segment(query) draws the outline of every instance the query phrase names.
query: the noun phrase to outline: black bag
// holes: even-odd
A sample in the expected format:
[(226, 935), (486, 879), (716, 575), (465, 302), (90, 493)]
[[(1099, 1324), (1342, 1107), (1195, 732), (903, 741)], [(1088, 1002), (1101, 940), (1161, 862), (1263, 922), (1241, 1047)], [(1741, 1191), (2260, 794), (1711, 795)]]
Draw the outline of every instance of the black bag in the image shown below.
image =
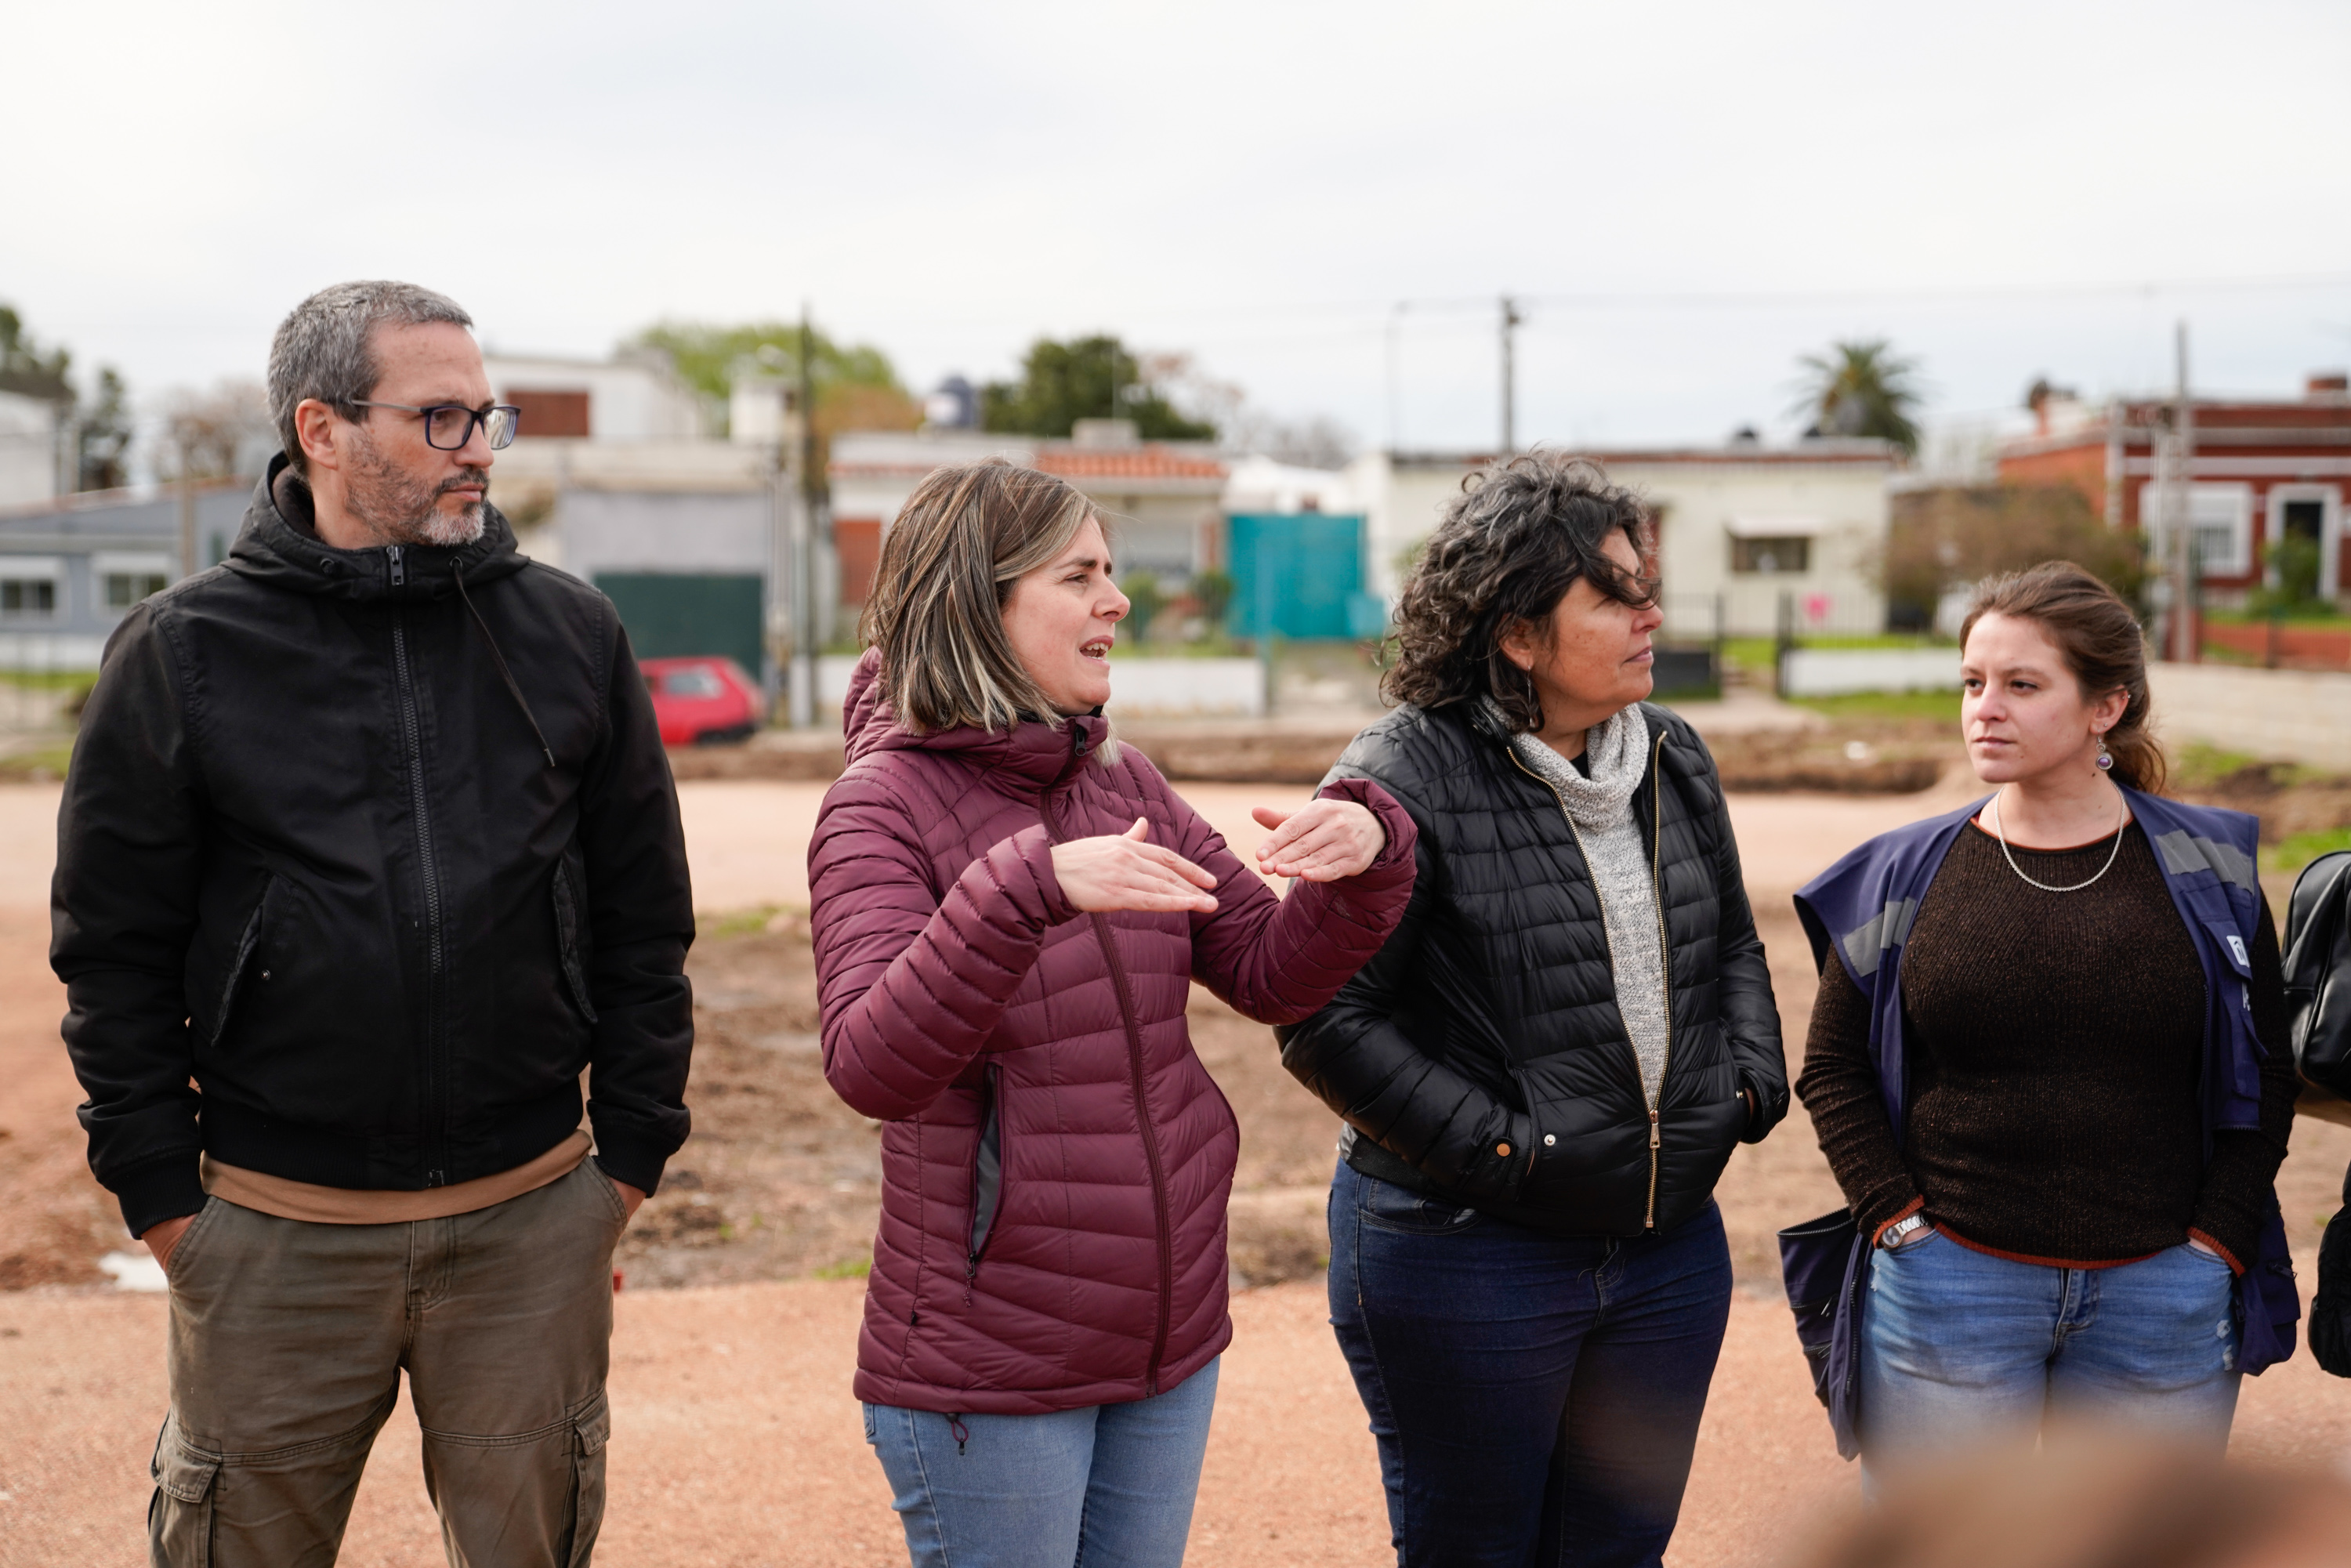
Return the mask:
[(2290, 1039), (2302, 1078), (2338, 1096), (2351, 1099), (2351, 851), (2336, 851), (2314, 859), (2298, 875), (2291, 895), (2285, 930), (2283, 973), (2291, 1023)]
[[(2284, 967), (2292, 1043), (2300, 1072), (2306, 1081), (2337, 1096), (2351, 1097), (2351, 852), (2334, 852), (2311, 862), (2297, 877), (2288, 908)], [(2318, 1258), (2316, 1292), (2306, 1330), (2314, 1356), (2324, 1370), (2338, 1377), (2351, 1377), (2351, 1213), (2338, 1212), (2326, 1225)], [(2351, 1174), (2346, 1174), (2345, 1207), (2351, 1210)]]
[[(2307, 1333), (2312, 1352), (2322, 1369), (2337, 1377), (2351, 1377), (2351, 1215), (2340, 1211), (2326, 1224), (2318, 1257), (2316, 1294), (2311, 1307)], [(2346, 1176), (2346, 1207), (2351, 1207), (2351, 1176)]]

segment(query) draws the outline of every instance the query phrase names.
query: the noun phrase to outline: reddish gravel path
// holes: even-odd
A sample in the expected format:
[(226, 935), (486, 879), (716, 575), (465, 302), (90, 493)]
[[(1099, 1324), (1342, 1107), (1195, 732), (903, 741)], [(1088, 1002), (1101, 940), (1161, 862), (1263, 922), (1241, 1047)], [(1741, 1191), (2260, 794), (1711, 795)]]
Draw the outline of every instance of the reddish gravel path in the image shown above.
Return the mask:
[[(0, 787), (0, 1178), (16, 1197), (0, 1224), (0, 1565), (131, 1564), (143, 1560), (144, 1464), (162, 1410), (162, 1301), (7, 1271), (10, 1259), (83, 1258), (125, 1243), (110, 1207), (85, 1173), (71, 1109), (79, 1097), (55, 1035), (63, 995), (45, 966), (47, 839), (55, 790)], [(848, 1391), (860, 1283), (801, 1280), (623, 1293), (618, 1303), (611, 1509), (602, 1561), (632, 1568), (903, 1563), (904, 1553)], [(1362, 1412), (1327, 1327), (1320, 1284), (1300, 1281), (1239, 1294), (1189, 1561), (1219, 1568), (1371, 1564), (1388, 1560), (1376, 1465)], [(1769, 1231), (1833, 1205), (1834, 1193), (1801, 1116), (1764, 1145), (1739, 1152), (1720, 1192), (1742, 1280), (1674, 1552), (1676, 1568), (1771, 1563), (1822, 1509), (1852, 1494), (1852, 1471), (1835, 1459), (1772, 1281)], [(1780, 796), (1733, 802), (1792, 1041), (1801, 1040), (1811, 981), (1783, 898), (1788, 884), (1865, 835), (1940, 803)], [(707, 785), (688, 797), (698, 883), (740, 904), (786, 903), (812, 796), (788, 785)], [(2351, 1451), (2351, 1394), (2303, 1356), (2245, 1386), (2237, 1450), (2270, 1458), (2335, 1462)], [(419, 1479), (415, 1427), (404, 1408), (385, 1431), (358, 1501), (344, 1563), (425, 1568), (442, 1560)], [(2303, 1120), (2281, 1187), (2304, 1266), (2351, 1155), (2351, 1132)], [(1246, 846), (1247, 805), (1284, 795), (1278, 787), (1191, 786), (1204, 810)]]

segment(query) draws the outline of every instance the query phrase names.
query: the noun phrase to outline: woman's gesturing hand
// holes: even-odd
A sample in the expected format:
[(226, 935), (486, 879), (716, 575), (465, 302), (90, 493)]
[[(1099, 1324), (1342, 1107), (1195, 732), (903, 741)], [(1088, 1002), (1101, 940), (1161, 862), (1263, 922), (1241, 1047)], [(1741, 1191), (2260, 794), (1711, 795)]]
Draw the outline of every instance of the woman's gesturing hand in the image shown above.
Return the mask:
[(1256, 852), (1260, 871), (1269, 875), (1324, 882), (1351, 877), (1367, 869), (1386, 846), (1386, 831), (1374, 813), (1360, 803), (1319, 798), (1300, 810), (1287, 812), (1270, 807), (1253, 808), (1252, 818), (1260, 825), (1276, 831)]
[(1105, 912), (1118, 910), (1212, 913), (1217, 908), (1215, 876), (1166, 848), (1148, 842), (1148, 821), (1140, 817), (1125, 833), (1085, 838), (1053, 845), (1050, 852), (1055, 874), (1066, 897), (1081, 912)]

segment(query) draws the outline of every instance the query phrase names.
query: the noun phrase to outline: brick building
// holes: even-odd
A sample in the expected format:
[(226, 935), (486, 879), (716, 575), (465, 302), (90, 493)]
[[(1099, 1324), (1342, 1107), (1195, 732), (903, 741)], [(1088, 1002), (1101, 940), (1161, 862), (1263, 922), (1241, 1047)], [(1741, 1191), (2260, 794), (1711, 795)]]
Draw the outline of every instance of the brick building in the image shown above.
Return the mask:
[[(2351, 397), (2343, 373), (2312, 375), (2300, 401), (2193, 399), (2194, 446), (2189, 500), (2208, 604), (2231, 605), (2272, 577), (2274, 545), (2297, 535), (2319, 546), (2319, 592), (2339, 600), (2351, 586), (2341, 545), (2346, 486), (2351, 488)], [(2080, 490), (2113, 527), (2137, 531), (2162, 515), (2156, 480), (2157, 444), (2169, 424), (2173, 405), (2168, 400), (2120, 401), (2095, 407), (2060, 399), (2042, 403), (2037, 432), (2004, 444), (1998, 462), (2004, 484), (2071, 486)]]

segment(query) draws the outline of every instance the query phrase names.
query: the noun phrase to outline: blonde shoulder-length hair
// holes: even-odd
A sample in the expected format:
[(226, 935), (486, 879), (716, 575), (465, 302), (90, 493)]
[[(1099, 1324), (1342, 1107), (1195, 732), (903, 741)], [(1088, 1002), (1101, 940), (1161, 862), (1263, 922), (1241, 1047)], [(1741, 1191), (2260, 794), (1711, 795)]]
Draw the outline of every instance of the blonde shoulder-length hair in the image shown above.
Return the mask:
[(1054, 476), (995, 458), (936, 469), (917, 485), (888, 530), (861, 624), (862, 638), (879, 652), (881, 685), (900, 722), (919, 734), (960, 727), (1005, 731), (1025, 718), (1059, 722), (1050, 700), (1021, 664), (1003, 630), (1002, 612), (1016, 582), (1064, 551), (1095, 511), (1086, 496)]

